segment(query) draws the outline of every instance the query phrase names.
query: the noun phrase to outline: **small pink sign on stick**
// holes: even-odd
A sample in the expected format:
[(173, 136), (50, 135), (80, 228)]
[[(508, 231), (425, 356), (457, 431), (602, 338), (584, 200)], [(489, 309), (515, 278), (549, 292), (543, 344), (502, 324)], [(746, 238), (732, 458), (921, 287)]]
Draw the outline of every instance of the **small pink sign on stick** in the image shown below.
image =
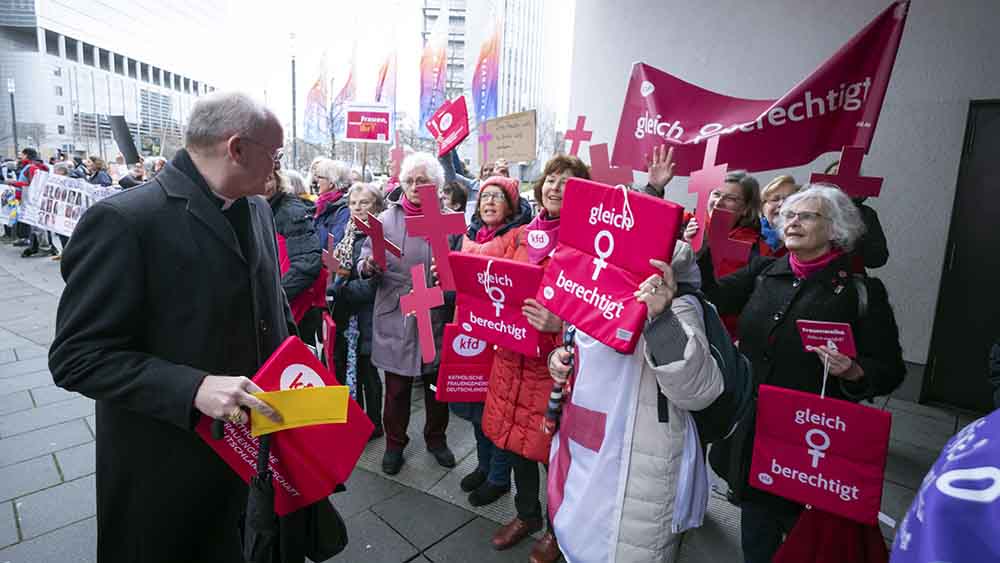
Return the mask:
[(852, 358), (857, 358), (857, 351), (851, 325), (847, 323), (805, 320), (796, 320), (796, 322), (804, 347), (808, 350), (815, 347), (824, 346), (835, 349), (841, 353)]
[(425, 238), (430, 245), (436, 264), (437, 274), (441, 288), (447, 291), (454, 291), (456, 288), (449, 260), (450, 249), (448, 236), (452, 234), (464, 234), (467, 229), (464, 213), (442, 213), (438, 203), (437, 188), (433, 185), (422, 185), (417, 188), (420, 197), (423, 214), (405, 218), (408, 235)]
[(744, 264), (748, 262), (753, 243), (748, 241), (742, 241), (729, 238), (730, 231), (739, 218), (735, 213), (722, 209), (716, 208), (712, 214), (708, 228), (708, 235), (715, 275), (717, 279), (721, 270), (720, 266), (723, 261), (735, 262)]
[(578, 115), (575, 129), (567, 130), (564, 135), (564, 140), (571, 142), (570, 146), (569, 155), (577, 156), (582, 143), (591, 141), (593, 132), (584, 128), (584, 124), (586, 119), (585, 115)]
[(322, 250), (322, 261), (331, 276), (336, 275), (336, 274), (340, 267), (340, 261), (334, 257), (335, 241), (333, 234), (328, 234), (328, 241), (327, 248)]
[(614, 186), (619, 185), (630, 185), (633, 180), (633, 172), (630, 168), (622, 166), (612, 166), (610, 163), (607, 143), (602, 143), (598, 144), (591, 144), (589, 148), (591, 167), (591, 178), (596, 181)]
[(397, 257), (402, 257), (402, 250), (395, 244), (385, 238), (382, 223), (377, 217), (369, 212), (367, 223), (357, 218), (352, 218), (357, 228), (369, 236), (372, 243), (372, 257), (382, 270), (386, 270), (387, 266), (386, 252), (391, 253)]
[(716, 159), (720, 137), (716, 136), (707, 139), (702, 169), (692, 172), (689, 179), (688, 192), (697, 194), (697, 205), (695, 215), (699, 228), (691, 242), (692, 249), (696, 252), (700, 251), (703, 245), (705, 232), (708, 226), (708, 202), (711, 192), (719, 187), (724, 183), (727, 170), (727, 164), (716, 164)]
[(412, 284), (413, 288), (410, 293), (400, 297), (400, 309), (403, 316), (414, 315), (416, 319), (423, 363), (429, 363), (433, 361), (436, 355), (432, 320), (430, 312), (434, 308), (444, 304), (443, 293), (439, 286), (426, 287), (425, 267), (421, 264), (411, 267)]

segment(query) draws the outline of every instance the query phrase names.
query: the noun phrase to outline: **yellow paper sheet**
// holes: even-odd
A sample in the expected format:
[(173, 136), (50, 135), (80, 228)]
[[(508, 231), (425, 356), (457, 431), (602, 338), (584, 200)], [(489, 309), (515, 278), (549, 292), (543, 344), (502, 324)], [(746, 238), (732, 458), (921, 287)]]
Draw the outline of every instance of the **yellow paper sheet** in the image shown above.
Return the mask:
[(284, 430), (319, 424), (339, 424), (346, 423), (349, 392), (348, 386), (327, 386), (281, 391), (255, 393), (254, 396), (265, 402), (280, 413), (283, 419), (282, 423), (275, 423), (255, 410), (251, 409), (251, 427), (253, 437)]

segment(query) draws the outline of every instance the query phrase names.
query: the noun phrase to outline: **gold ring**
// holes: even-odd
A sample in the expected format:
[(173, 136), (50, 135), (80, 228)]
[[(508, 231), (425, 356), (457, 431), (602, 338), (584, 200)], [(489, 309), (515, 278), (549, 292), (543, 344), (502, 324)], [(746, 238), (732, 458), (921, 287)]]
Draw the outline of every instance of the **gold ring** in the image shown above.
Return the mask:
[(242, 420), (242, 411), (240, 407), (236, 407), (227, 417), (228, 421), (234, 424), (239, 424)]

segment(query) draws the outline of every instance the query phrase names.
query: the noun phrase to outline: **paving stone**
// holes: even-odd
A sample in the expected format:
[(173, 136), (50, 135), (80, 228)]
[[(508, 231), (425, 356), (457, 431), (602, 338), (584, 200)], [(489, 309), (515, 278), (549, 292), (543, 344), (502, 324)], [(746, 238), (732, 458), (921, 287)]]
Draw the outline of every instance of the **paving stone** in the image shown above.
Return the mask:
[(27, 390), (52, 384), (53, 380), (51, 374), (45, 370), (13, 376), (5, 378), (0, 378), (0, 395), (4, 395), (20, 391)]
[(14, 349), (18, 360), (24, 360), (41, 357), (48, 357), (48, 349), (49, 348), (37, 345), (26, 345), (17, 347)]
[(7, 378), (19, 375), (24, 374), (48, 370), (48, 357), (35, 357), (27, 360), (12, 362), (6, 364), (0, 365), (0, 378)]
[(907, 488), (914, 490), (918, 489), (924, 477), (933, 465), (940, 453), (939, 451), (934, 451), (902, 441), (890, 440), (885, 476), (886, 480)]
[[(880, 511), (896, 521), (898, 526), (909, 509), (916, 495), (916, 490), (905, 487), (889, 482), (885, 482), (883, 488), (883, 493)], [(884, 536), (888, 539), (894, 538), (895, 530), (880, 522), (880, 527)]]
[(68, 422), (7, 438), (0, 439), (0, 466), (5, 466), (92, 441), (94, 439), (87, 426), (81, 419)]
[(4, 364), (16, 361), (18, 359), (15, 352), (15, 350), (12, 346), (11, 348), (6, 348), (0, 349), (0, 364)]
[[(12, 502), (5, 502), (0, 505), (0, 547), (2, 547), (16, 543), (19, 540), (16, 525), (13, 506)], [(3, 553), (0, 551), (0, 560), (3, 560)]]
[(90, 476), (68, 482), (18, 499), (15, 503), (22, 536), (26, 539), (32, 538), (95, 515), (96, 509), (95, 476)]
[(493, 548), (490, 540), (499, 528), (498, 524), (482, 518), (476, 518), (447, 537), (429, 549), (425, 551), (425, 555), (436, 563), (467, 563), (473, 561), (477, 563), (496, 563), (528, 560), (534, 543), (533, 538), (527, 538), (512, 548), (502, 551), (497, 551)]
[(4, 438), (75, 419), (85, 417), (94, 413), (95, 402), (91, 399), (84, 397), (79, 397), (71, 400), (52, 404), (17, 413), (7, 415), (0, 417), (0, 437)]
[(731, 504), (718, 494), (710, 493), (709, 504), (702, 527), (686, 532), (682, 542), (678, 559), (679, 563), (738, 563), (743, 561), (742, 556), (740, 529), (740, 509)]
[(349, 541), (345, 551), (327, 561), (331, 563), (343, 562), (381, 562), (390, 563), (407, 561), (418, 555), (418, 550), (373, 513), (369, 511), (364, 511), (345, 521), (349, 535)]
[(346, 519), (402, 492), (405, 488), (398, 483), (362, 468), (356, 468), (351, 475), (350, 479), (345, 483), (346, 491), (334, 494), (330, 497), (332, 502), (342, 517)]
[(907, 412), (913, 414), (946, 421), (954, 421), (955, 412), (950, 409), (927, 405), (918, 404), (918, 403), (899, 399), (894, 397), (889, 398), (888, 403), (885, 402), (886, 397), (875, 397), (875, 404), (879, 406), (885, 403), (887, 409), (893, 412)]
[(90, 431), (92, 435), (96, 437), (96, 415), (92, 415), (85, 418), (87, 426)]
[(59, 484), (62, 480), (51, 456), (47, 455), (0, 468), (0, 501), (4, 501), (29, 494)]
[(59, 562), (90, 563), (96, 562), (96, 518), (90, 518), (60, 529), (48, 534), (0, 550), (0, 562), (21, 563)]
[[(422, 551), (475, 518), (475, 514), (419, 491), (408, 489), (395, 496), (373, 506), (372, 511)], [(427, 514), (433, 514), (434, 518), (428, 518)]]
[(66, 390), (55, 385), (41, 387), (32, 389), (31, 394), (34, 401), (35, 405), (39, 407), (53, 403), (81, 397), (80, 394)]
[(950, 420), (945, 420), (912, 414), (907, 412), (897, 411), (892, 416), (891, 438), (929, 449), (936, 450), (942, 449), (945, 444), (955, 433), (956, 417), (952, 416)]
[(90, 442), (68, 449), (59, 451), (55, 453), (56, 459), (65, 481), (69, 481), (95, 472), (96, 462), (96, 442)]
[(0, 396), (0, 416), (34, 407), (34, 404), (28, 391), (20, 391)]

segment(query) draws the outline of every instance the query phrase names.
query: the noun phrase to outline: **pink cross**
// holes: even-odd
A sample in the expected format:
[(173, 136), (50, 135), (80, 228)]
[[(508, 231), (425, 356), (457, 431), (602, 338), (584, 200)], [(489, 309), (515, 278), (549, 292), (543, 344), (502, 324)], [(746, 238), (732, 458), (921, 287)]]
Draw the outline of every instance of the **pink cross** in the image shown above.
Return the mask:
[(322, 262), (326, 267), (331, 276), (335, 276), (341, 265), (339, 260), (334, 257), (335, 240), (333, 234), (328, 234), (328, 243), (327, 248), (322, 250)]
[(413, 289), (407, 294), (400, 297), (400, 308), (404, 318), (409, 315), (415, 315), (423, 362), (428, 363), (433, 362), (436, 353), (430, 310), (444, 304), (443, 293), (440, 287), (435, 286), (427, 287), (426, 282), (424, 264), (419, 264), (411, 268), (412, 285)]
[(730, 231), (739, 218), (735, 213), (722, 209), (716, 208), (712, 215), (708, 229), (712, 260), (716, 279), (720, 278), (721, 266), (723, 260), (746, 264), (749, 260), (749, 256), (753, 243), (748, 241), (733, 240), (729, 236)]
[(436, 264), (437, 275), (442, 289), (453, 292), (456, 288), (448, 256), (451, 250), (449, 245), (448, 234), (464, 234), (467, 230), (464, 213), (441, 213), (438, 203), (437, 187), (433, 185), (422, 185), (417, 188), (420, 196), (423, 214), (406, 218), (407, 233), (411, 236), (419, 236), (426, 239), (430, 245)]
[(882, 177), (866, 177), (860, 175), (860, 168), (864, 155), (864, 148), (855, 146), (844, 146), (842, 151), (837, 174), (828, 175), (828, 174), (813, 173), (810, 178), (810, 183), (829, 183), (835, 185), (852, 198), (877, 197), (880, 193), (883, 181)]
[(569, 154), (573, 156), (577, 156), (581, 144), (585, 141), (589, 142), (592, 137), (592, 131), (584, 129), (584, 123), (586, 118), (583, 114), (577, 117), (576, 128), (566, 131), (564, 138), (565, 140), (569, 140), (571, 143)]
[(353, 218), (356, 227), (369, 236), (372, 244), (372, 257), (384, 272), (387, 267), (386, 252), (390, 252), (397, 257), (402, 257), (402, 252), (397, 245), (385, 238), (382, 224), (380, 220), (372, 214), (368, 213), (368, 224), (358, 218)]
[(563, 409), (560, 425), (558, 451), (549, 469), (549, 474), (556, 479), (550, 479), (547, 489), (548, 499), (548, 507), (550, 519), (554, 519), (564, 497), (564, 490), (566, 481), (572, 462), (569, 446), (570, 440), (591, 451), (596, 453), (600, 451), (605, 437), (606, 413), (594, 411), (575, 404), (570, 400)]
[(488, 159), (488, 143), (493, 137), (487, 130), (487, 122), (483, 121), (480, 125), (481, 132), (478, 138), (479, 142), (482, 147), (483, 155), (481, 160), (485, 163)]
[[(707, 139), (702, 169), (692, 172), (689, 179), (688, 188), (689, 193), (696, 193), (698, 197), (695, 218), (698, 224), (699, 228), (691, 242), (692, 249), (696, 252), (700, 251), (703, 245), (705, 233), (708, 227), (708, 201), (712, 191), (719, 188), (724, 183), (727, 171), (727, 164), (715, 164), (719, 142), (719, 136)], [(724, 231), (728, 234), (728, 230)]]
[(403, 160), (405, 156), (405, 152), (403, 147), (400, 142), (399, 132), (397, 130), (396, 135), (396, 144), (390, 152), (392, 178), (398, 178)]
[(607, 143), (601, 143), (599, 144), (591, 144), (589, 148), (591, 168), (591, 178), (596, 181), (611, 185), (620, 185), (618, 184), (630, 185), (633, 180), (633, 171), (629, 168), (610, 165), (608, 153), (608, 147)]

